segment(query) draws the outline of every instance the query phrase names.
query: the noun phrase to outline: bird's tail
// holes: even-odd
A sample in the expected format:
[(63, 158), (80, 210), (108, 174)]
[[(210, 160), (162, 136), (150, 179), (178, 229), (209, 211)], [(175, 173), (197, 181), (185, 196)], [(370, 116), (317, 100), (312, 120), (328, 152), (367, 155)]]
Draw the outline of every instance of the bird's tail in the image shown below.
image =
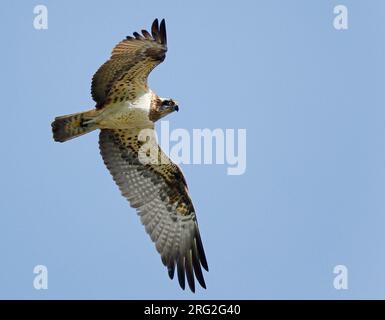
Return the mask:
[(96, 124), (92, 122), (99, 113), (98, 110), (94, 109), (88, 111), (57, 117), (55, 119), (51, 124), (53, 133), (53, 137), (55, 141), (62, 142), (66, 141), (90, 132), (98, 128)]

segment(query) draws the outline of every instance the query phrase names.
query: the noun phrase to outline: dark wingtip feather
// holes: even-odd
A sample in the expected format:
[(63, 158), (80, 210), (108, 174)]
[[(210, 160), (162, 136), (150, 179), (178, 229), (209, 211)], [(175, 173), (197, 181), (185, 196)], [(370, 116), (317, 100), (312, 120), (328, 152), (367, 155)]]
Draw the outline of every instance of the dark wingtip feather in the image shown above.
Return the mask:
[(184, 291), (185, 287), (185, 276), (184, 261), (184, 257), (179, 257), (178, 260), (177, 265), (177, 269), (178, 279), (180, 286)]
[(196, 232), (196, 237), (197, 249), (201, 263), (203, 267), (206, 271), (209, 271), (208, 265), (205, 254), (199, 231), (197, 227)]
[(150, 34), (147, 30), (143, 30), (141, 31), (143, 35), (147, 40), (151, 40), (152, 38)]
[(195, 287), (194, 274), (192, 262), (191, 251), (190, 249), (185, 258), (185, 267), (187, 280), (191, 291), (194, 293), (195, 293)]
[(201, 266), (198, 255), (196, 243), (194, 242), (193, 246), (192, 257), (192, 261), (195, 275), (200, 285), (205, 289), (206, 289), (206, 286), (202, 271)]
[(160, 24), (160, 35), (161, 43), (163, 44), (167, 44), (167, 37), (166, 28), (165, 19), (162, 19), (161, 23)]
[(134, 37), (139, 40), (143, 39), (143, 36), (141, 35), (137, 32), (133, 32)]
[(171, 280), (174, 278), (175, 269), (175, 265), (171, 265), (173, 266), (169, 266), (168, 269), (168, 274)]
[(159, 38), (159, 26), (158, 19), (155, 19), (151, 27), (151, 29), (152, 37), (156, 40), (160, 39)]

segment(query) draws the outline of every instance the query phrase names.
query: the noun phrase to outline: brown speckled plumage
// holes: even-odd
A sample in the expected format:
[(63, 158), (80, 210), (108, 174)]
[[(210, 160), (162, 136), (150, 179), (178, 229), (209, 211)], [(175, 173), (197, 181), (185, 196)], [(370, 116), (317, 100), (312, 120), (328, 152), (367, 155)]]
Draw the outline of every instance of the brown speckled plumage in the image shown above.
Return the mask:
[(157, 19), (152, 26), (152, 36), (146, 31), (143, 37), (136, 33), (134, 37), (128, 37), (116, 45), (112, 51), (110, 59), (99, 68), (92, 80), (92, 96), (96, 103), (96, 108), (103, 108), (112, 102), (116, 98), (123, 101), (128, 100), (134, 100), (139, 95), (148, 91), (147, 78), (150, 72), (159, 64), (164, 60), (167, 50), (167, 45), (165, 23), (163, 19), (159, 27)]

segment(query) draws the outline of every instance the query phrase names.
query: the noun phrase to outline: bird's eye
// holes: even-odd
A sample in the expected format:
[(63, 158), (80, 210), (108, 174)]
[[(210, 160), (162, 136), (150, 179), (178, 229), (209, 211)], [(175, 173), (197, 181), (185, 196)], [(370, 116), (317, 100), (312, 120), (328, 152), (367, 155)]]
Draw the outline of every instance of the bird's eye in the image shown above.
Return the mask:
[(164, 100), (162, 103), (163, 106), (170, 106), (170, 100)]

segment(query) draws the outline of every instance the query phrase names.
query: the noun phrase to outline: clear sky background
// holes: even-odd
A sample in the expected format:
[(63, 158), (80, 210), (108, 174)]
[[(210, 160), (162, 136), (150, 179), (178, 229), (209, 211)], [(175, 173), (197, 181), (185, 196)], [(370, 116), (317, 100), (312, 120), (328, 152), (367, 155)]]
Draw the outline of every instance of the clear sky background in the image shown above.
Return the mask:
[[(0, 245), (0, 298), (54, 299), (58, 298), (177, 299), (331, 298), (385, 298), (385, 1), (114, 1), (2, 1), (0, 13), (1, 114)], [(196, 209), (210, 269), (205, 275), (208, 290), (198, 289), (195, 295), (180, 289), (177, 281), (170, 281), (157, 253), (134, 211), (120, 194), (99, 155), (97, 132), (63, 144), (53, 143), (50, 124), (55, 116), (79, 111), (94, 107), (90, 94), (91, 76), (109, 56), (111, 48), (128, 34), (149, 27), (155, 17), (167, 19), (169, 51), (165, 62), (150, 75), (150, 85), (159, 95), (175, 97), (180, 103), (180, 112), (169, 117), (171, 128), (223, 128), (247, 128), (247, 172), (241, 176), (227, 176), (225, 165), (182, 165)], [(349, 12), (349, 30), (337, 31), (333, 26), (333, 7), (339, 4), (347, 5)], [(48, 290), (35, 290), (33, 286), (33, 267), (39, 264), (47, 265), (49, 274)], [(349, 271), (348, 290), (336, 290), (333, 286), (333, 267), (340, 264), (346, 265)], [(36, 4), (46, 4), (49, 13), (48, 30), (35, 30), (33, 9)]]

